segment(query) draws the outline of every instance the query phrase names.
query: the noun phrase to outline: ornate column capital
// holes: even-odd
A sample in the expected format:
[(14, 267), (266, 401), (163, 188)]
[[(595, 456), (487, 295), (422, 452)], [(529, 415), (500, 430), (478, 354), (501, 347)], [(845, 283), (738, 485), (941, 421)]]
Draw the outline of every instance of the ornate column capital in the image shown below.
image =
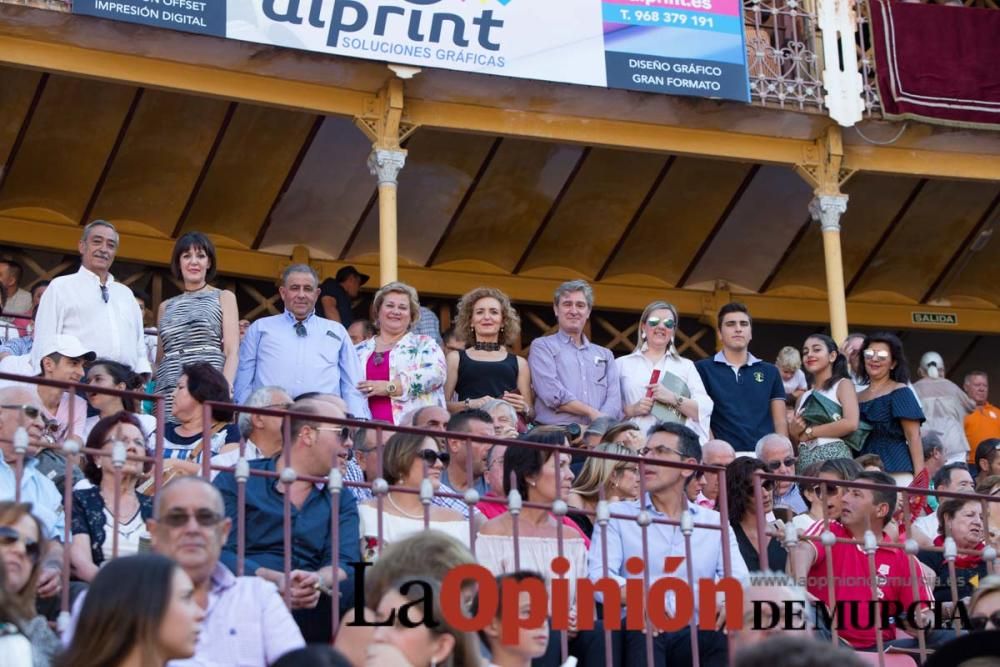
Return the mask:
[(840, 217), (846, 210), (849, 197), (843, 194), (835, 195), (816, 195), (809, 204), (809, 211), (812, 219), (820, 223), (822, 231), (840, 231)]
[(379, 185), (388, 184), (397, 185), (398, 174), (405, 164), (407, 152), (402, 150), (374, 148), (368, 157), (368, 165), (372, 175), (376, 175)]

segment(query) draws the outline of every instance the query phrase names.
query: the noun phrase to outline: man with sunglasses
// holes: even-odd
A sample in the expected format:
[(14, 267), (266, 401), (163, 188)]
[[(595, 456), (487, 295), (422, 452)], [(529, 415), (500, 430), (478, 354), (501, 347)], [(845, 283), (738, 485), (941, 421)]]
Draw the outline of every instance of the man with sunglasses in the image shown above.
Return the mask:
[(558, 332), (552, 335), (535, 338), (531, 345), (528, 360), (535, 397), (535, 420), (538, 424), (565, 426), (571, 424), (581, 424), (585, 426), (602, 415), (618, 419), (622, 410), (619, 375), (612, 352), (589, 341), (584, 332), (594, 301), (592, 288), (585, 280), (574, 280), (562, 284), (555, 290), (553, 308), (558, 324)]
[[(622, 600), (625, 600), (626, 580), (644, 576), (628, 573), (625, 563), (632, 557), (647, 554), (644, 566), (651, 586), (660, 578), (671, 576), (687, 581), (693, 593), (693, 614), (698, 615), (698, 582), (703, 579), (717, 580), (728, 575), (746, 584), (748, 572), (732, 528), (721, 525), (719, 513), (688, 501), (685, 492), (686, 481), (697, 472), (693, 470), (664, 466), (657, 463), (699, 463), (702, 455), (697, 434), (688, 427), (674, 423), (659, 423), (650, 428), (646, 445), (639, 454), (649, 460), (641, 467), (645, 495), (637, 500), (610, 503), (611, 517), (607, 527), (607, 576), (616, 580), (622, 587)], [(692, 664), (690, 627), (685, 625), (684, 629), (674, 632), (659, 632), (654, 639), (654, 666)], [(714, 631), (699, 630), (697, 640), (701, 665), (710, 667), (727, 665), (727, 640), (720, 630), (725, 624), (725, 605), (719, 601)], [(624, 635), (625, 665), (646, 665), (645, 634), (638, 631), (626, 631)], [(604, 578), (604, 541), (595, 533), (588, 555), (588, 577), (596, 583)], [(665, 520), (679, 522), (686, 513), (695, 524), (690, 536), (690, 555), (685, 548), (685, 537), (679, 526), (660, 523)], [(725, 572), (722, 555), (722, 539), (728, 539), (730, 556), (730, 572)], [(665, 611), (670, 616), (676, 616), (676, 598), (665, 592)], [(639, 519), (641, 513), (654, 521), (643, 530)], [(682, 559), (671, 571), (665, 571), (665, 564)], [(694, 581), (688, 581), (688, 565), (692, 568)], [(719, 525), (720, 529), (702, 527)]]
[[(147, 522), (154, 550), (178, 563), (194, 583), (194, 600), (206, 611), (192, 661), (171, 662), (171, 666), (192, 665), (272, 664), (284, 654), (305, 645), (302, 635), (276, 587), (258, 577), (234, 575), (220, 560), (221, 550), (232, 530), (232, 521), (225, 516), (223, 500), (217, 489), (201, 477), (186, 476), (173, 479), (158, 492), (153, 518)], [(63, 639), (65, 645), (71, 641), (82, 605), (83, 595), (74, 606), (72, 624)]]
[(755, 444), (760, 438), (772, 432), (787, 436), (785, 393), (780, 373), (775, 365), (763, 361), (751, 354), (748, 349), (752, 338), (752, 319), (745, 305), (734, 302), (721, 307), (717, 319), (717, 332), (722, 348), (714, 357), (697, 361), (695, 365), (714, 404), (711, 420), (712, 435), (731, 444), (737, 452), (752, 452)]
[[(797, 462), (791, 442), (785, 435), (773, 433), (763, 437), (756, 443), (755, 454), (765, 465), (769, 472), (782, 475), (795, 475)], [(776, 486), (774, 492), (774, 508), (785, 507), (791, 509), (794, 514), (806, 513), (808, 509), (796, 483), (790, 480), (776, 480)]]
[[(63, 511), (63, 497), (52, 482), (38, 470), (38, 463), (34, 456), (42, 442), (45, 420), (39, 399), (33, 390), (23, 387), (0, 387), (0, 448), (2, 455), (0, 462), (0, 500), (30, 503), (34, 514), (43, 525), (49, 546), (47, 553), (43, 555), (43, 563), (37, 589), (38, 598), (54, 600), (57, 604), (45, 606), (45, 611), (58, 611), (58, 602), (55, 598), (61, 589), (61, 571), (63, 548), (60, 541), (64, 538), (65, 518)], [(24, 455), (20, 483), (20, 496), (18, 499), (17, 469), (20, 456), (15, 449), (16, 434), (22, 426), (26, 431), (28, 450)]]
[[(305, 416), (291, 418), (292, 444), (287, 458), (282, 454), (250, 462), (251, 477), (245, 484), (245, 571), (277, 584), (282, 591), (288, 590), (295, 619), (308, 642), (327, 642), (331, 640), (331, 596), (338, 595), (341, 613), (353, 604), (352, 563), (360, 562), (359, 517), (355, 496), (345, 488), (339, 493), (332, 495), (326, 486), (326, 479), (349, 447), (350, 440), (347, 428), (320, 419), (346, 419), (345, 412), (328, 400), (303, 399), (292, 404), (288, 410)], [(221, 472), (214, 481), (224, 500), (226, 517), (235, 522), (238, 515), (238, 484), (232, 472)], [(284, 573), (285, 542), (283, 528), (286, 496), (291, 505), (291, 571), (286, 579)], [(234, 530), (229, 536), (220, 559), (234, 572), (238, 568), (237, 536)], [(332, 502), (338, 502), (337, 553), (333, 553)], [(288, 475), (294, 470), (294, 480), (287, 484), (276, 478), (254, 475), (254, 471)]]
[(324, 392), (340, 397), (346, 402), (349, 411), (356, 416), (370, 418), (368, 401), (357, 388), (357, 383), (364, 379), (364, 371), (345, 327), (339, 322), (322, 317), (316, 313), (316, 303), (319, 295), (317, 274), (309, 265), (295, 264), (284, 270), (279, 290), (284, 306), (284, 312), (278, 315), (257, 319), (249, 328), (240, 345), (238, 370), (233, 389), (236, 402), (243, 404), (253, 391), (263, 386), (278, 386), (294, 397), (309, 392)]

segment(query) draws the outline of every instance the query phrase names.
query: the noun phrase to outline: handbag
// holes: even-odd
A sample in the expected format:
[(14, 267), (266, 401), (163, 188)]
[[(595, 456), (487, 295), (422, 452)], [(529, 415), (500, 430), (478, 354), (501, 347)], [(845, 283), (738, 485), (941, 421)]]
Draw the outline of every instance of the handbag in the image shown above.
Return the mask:
[[(842, 407), (834, 401), (816, 391), (812, 391), (801, 407), (800, 415), (805, 422), (810, 425), (819, 425), (831, 423), (838, 421), (842, 418)], [(841, 438), (844, 443), (855, 452), (861, 451), (867, 438), (873, 427), (863, 420), (859, 420), (858, 430)]]

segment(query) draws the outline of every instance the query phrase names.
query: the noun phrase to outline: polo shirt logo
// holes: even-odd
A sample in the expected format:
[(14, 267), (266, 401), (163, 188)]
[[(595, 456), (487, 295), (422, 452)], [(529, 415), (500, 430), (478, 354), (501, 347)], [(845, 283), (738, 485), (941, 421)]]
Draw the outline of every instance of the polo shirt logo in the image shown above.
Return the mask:
[(763, 383), (764, 381), (764, 373), (760, 371), (756, 371), (752, 374), (754, 378), (757, 383)]

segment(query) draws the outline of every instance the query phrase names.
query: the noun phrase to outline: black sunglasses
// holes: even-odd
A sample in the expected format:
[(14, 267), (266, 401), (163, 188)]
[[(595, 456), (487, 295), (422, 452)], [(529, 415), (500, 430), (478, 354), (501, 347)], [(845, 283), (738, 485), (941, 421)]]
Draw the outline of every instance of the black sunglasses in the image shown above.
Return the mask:
[[(181, 510), (174, 510), (166, 513), (159, 521), (169, 527), (175, 528), (182, 527), (188, 524), (192, 515), (191, 513)], [(211, 527), (220, 523), (225, 517), (209, 509), (198, 509), (192, 514), (199, 526), (206, 527)]]
[(991, 623), (996, 628), (1000, 628), (1000, 611), (996, 611), (988, 616), (974, 616), (969, 619), (970, 627), (970, 631), (985, 631), (987, 623)]
[(774, 472), (783, 465), (793, 469), (798, 459), (794, 456), (785, 458), (784, 460), (772, 461), (766, 463), (766, 467), (769, 471)]
[(819, 495), (825, 491), (825, 496), (830, 496), (837, 495), (839, 491), (839, 487), (832, 483), (822, 483), (814, 485), (813, 492), (818, 495)]
[(439, 452), (429, 449), (424, 449), (419, 453), (419, 457), (423, 459), (429, 466), (433, 466), (437, 460), (440, 460), (443, 466), (448, 466), (450, 462), (451, 457), (449, 452)]
[(38, 563), (40, 555), (40, 547), (37, 541), (22, 535), (15, 529), (9, 526), (0, 526), (0, 547), (9, 547), (19, 542), (23, 543), (26, 555), (33, 565)]
[(2, 404), (0, 408), (20, 411), (27, 419), (32, 420), (38, 419), (42, 412), (38, 407), (28, 404)]

